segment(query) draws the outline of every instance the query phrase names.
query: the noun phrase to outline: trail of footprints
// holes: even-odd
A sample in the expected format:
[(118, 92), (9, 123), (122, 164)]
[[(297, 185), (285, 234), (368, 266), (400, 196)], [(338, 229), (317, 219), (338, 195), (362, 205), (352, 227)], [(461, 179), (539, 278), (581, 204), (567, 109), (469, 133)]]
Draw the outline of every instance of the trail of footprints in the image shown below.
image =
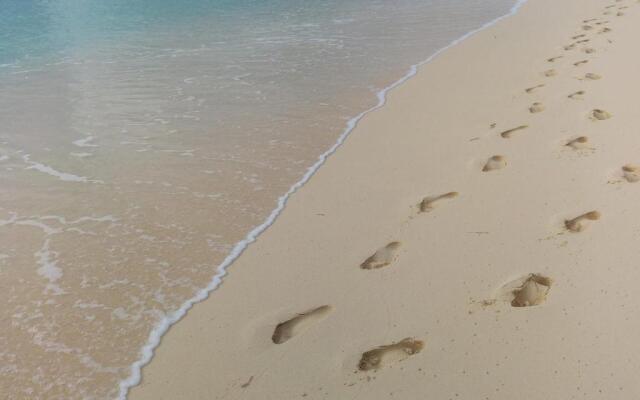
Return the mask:
[[(537, 273), (530, 273), (502, 286), (500, 298), (516, 308), (539, 306), (545, 302), (552, 286), (552, 279)], [(357, 367), (360, 372), (376, 371), (420, 353), (425, 347), (425, 343), (421, 340), (409, 337), (393, 343), (385, 344), (363, 352)], [(276, 325), (272, 337), (273, 343), (280, 345), (305, 332), (328, 317), (333, 310), (329, 304), (296, 315)], [(397, 261), (402, 245), (400, 241), (392, 241), (377, 250), (360, 264), (361, 270), (376, 270), (391, 266)], [(611, 28), (604, 26), (610, 21), (603, 21), (598, 18), (583, 20), (580, 28), (583, 32), (572, 37), (573, 42), (563, 47), (567, 52), (593, 40), (587, 36), (592, 33), (599, 35), (611, 32)], [(600, 211), (592, 210), (565, 220), (564, 227), (569, 233), (581, 233), (601, 218)], [(458, 192), (454, 191), (425, 197), (416, 205), (420, 213), (430, 213), (442, 204), (453, 200), (459, 196)], [(485, 160), (481, 172), (488, 173), (507, 168), (507, 158), (502, 155), (494, 155)], [(640, 182), (640, 165), (625, 164), (621, 168), (622, 179), (630, 183)], [(590, 141), (585, 135), (566, 140), (564, 146), (574, 150), (590, 149)], [(509, 140), (530, 129), (528, 123), (502, 131), (499, 136)], [(608, 111), (601, 109), (594, 109), (589, 112), (589, 118), (595, 122), (607, 120), (613, 116)], [(604, 15), (612, 15), (611, 10), (616, 9), (615, 15), (624, 16), (622, 10), (628, 7), (613, 4), (605, 8)], [(529, 109), (530, 114), (537, 114), (545, 110), (545, 106), (540, 101), (530, 104)], [(578, 90), (566, 96), (573, 100), (583, 99), (586, 94), (586, 90)], [(603, 77), (593, 72), (586, 72), (580, 81), (598, 80)], [(526, 93), (531, 94), (547, 86), (544, 83), (524, 89)], [(562, 54), (546, 59), (551, 64), (567, 59)], [(541, 74), (549, 78), (559, 75), (556, 69), (548, 69)], [(572, 62), (573, 67), (579, 67), (589, 63), (589, 58)], [(592, 47), (585, 47), (580, 50), (586, 54), (593, 54), (597, 50)], [(495, 304), (496, 299), (484, 301), (485, 305)]]

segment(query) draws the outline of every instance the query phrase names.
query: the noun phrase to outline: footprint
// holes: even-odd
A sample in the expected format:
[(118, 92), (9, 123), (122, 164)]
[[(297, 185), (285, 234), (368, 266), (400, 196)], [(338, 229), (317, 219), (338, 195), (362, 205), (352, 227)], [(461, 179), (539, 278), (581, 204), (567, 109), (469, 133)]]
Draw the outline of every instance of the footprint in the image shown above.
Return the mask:
[(530, 113), (537, 113), (541, 112), (545, 110), (545, 108), (543, 104), (538, 102), (534, 102), (529, 108)]
[(586, 34), (578, 34), (580, 35), (573, 36), (571, 39), (575, 40), (586, 36)]
[(589, 39), (582, 39), (584, 40), (580, 40), (576, 42), (576, 43), (580, 44), (589, 42), (591, 40)]
[(422, 341), (411, 338), (406, 338), (399, 342), (388, 345), (381, 346), (372, 350), (363, 353), (358, 365), (359, 371), (374, 371), (397, 362), (403, 361), (409, 357), (418, 353), (424, 348), (424, 342)]
[(573, 43), (569, 45), (565, 45), (564, 48), (563, 46), (564, 50), (568, 51), (574, 49), (576, 45), (577, 44)]
[(523, 130), (528, 128), (528, 125), (522, 125), (505, 131), (504, 131), (500, 133), (500, 136), (503, 138), (511, 138), (512, 134), (518, 131)]
[(554, 62), (559, 59), (563, 58), (563, 56), (558, 56), (554, 57), (547, 59), (548, 62)]
[(600, 75), (593, 73), (586, 73), (584, 79), (593, 80), (598, 80), (602, 78)]
[(511, 302), (511, 307), (527, 307), (540, 305), (545, 301), (551, 286), (552, 282), (550, 278), (537, 274), (532, 273), (527, 276), (519, 287), (515, 288), (512, 292), (513, 298)]
[(543, 74), (547, 77), (552, 77), (558, 74), (557, 73), (554, 69), (553, 69), (549, 69), (551, 70), (543, 71), (545, 72)]
[(585, 136), (581, 136), (579, 137), (571, 140), (566, 143), (566, 146), (570, 147), (575, 150), (581, 150), (589, 148), (589, 142), (587, 137)]
[(582, 51), (587, 54), (591, 54), (596, 52), (596, 49), (592, 48), (583, 48)]
[(579, 66), (585, 64), (589, 62), (589, 60), (582, 60), (580, 61), (576, 62), (572, 65), (576, 66)]
[(442, 199), (452, 199), (458, 196), (460, 194), (457, 192), (450, 192), (437, 196), (432, 196), (424, 198), (419, 205), (420, 212), (427, 212), (431, 211), (435, 207), (435, 203)]
[(588, 31), (593, 29), (594, 28), (590, 25), (583, 25), (582, 28), (583, 30)]
[(565, 226), (569, 231), (577, 233), (578, 232), (582, 232), (585, 228), (585, 221), (595, 221), (600, 219), (601, 215), (598, 211), (591, 211), (569, 220), (565, 220)]
[(591, 118), (595, 120), (605, 120), (611, 118), (611, 114), (608, 112), (604, 110), (598, 109), (594, 109), (591, 114)]
[(586, 23), (584, 24), (592, 22), (597, 21), (598, 18), (593, 18), (591, 19), (583, 20), (583, 23)]
[(575, 92), (567, 96), (568, 98), (573, 99), (581, 99), (582, 97), (585, 93), (586, 92), (581, 90), (576, 92)]
[(599, 34), (607, 33), (611, 31), (612, 31), (612, 29), (607, 27), (603, 27), (600, 31), (596, 32)]
[(626, 15), (622, 12), (619, 12), (615, 15), (619, 17), (621, 16), (623, 16)]
[(494, 170), (498, 170), (504, 168), (506, 165), (506, 159), (504, 156), (500, 155), (495, 155), (491, 157), (490, 157), (486, 163), (485, 164), (482, 170), (484, 172), (489, 172)]
[(284, 343), (295, 336), (300, 334), (309, 329), (309, 327), (323, 319), (332, 311), (332, 307), (328, 305), (324, 305), (296, 316), (288, 320), (277, 325), (272, 336), (273, 343), (278, 344)]
[(545, 86), (544, 84), (540, 84), (529, 88), (526, 88), (525, 91), (527, 93), (531, 93), (537, 89)]
[(624, 179), (628, 182), (633, 183), (640, 181), (640, 166), (628, 164), (622, 167), (623, 175)]
[(390, 265), (397, 257), (399, 248), (401, 247), (401, 242), (395, 241), (391, 242), (384, 247), (377, 250), (373, 255), (368, 258), (359, 266), (363, 269), (376, 269), (384, 267)]

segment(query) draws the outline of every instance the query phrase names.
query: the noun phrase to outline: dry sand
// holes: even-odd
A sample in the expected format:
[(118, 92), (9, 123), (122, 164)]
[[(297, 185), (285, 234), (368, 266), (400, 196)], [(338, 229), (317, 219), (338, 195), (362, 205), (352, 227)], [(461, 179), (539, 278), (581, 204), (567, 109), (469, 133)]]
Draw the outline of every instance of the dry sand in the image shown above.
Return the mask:
[(223, 286), (168, 332), (150, 365), (143, 370), (143, 384), (131, 391), (130, 399), (470, 399), (640, 399), (640, 301), (636, 294), (640, 280), (640, 168), (640, 115), (637, 96), (640, 91), (640, 7), (630, 0), (530, 0), (520, 12), (454, 47), (423, 68), (414, 79), (390, 93), (388, 105), (366, 117), (343, 146), (304, 188), (294, 195), (281, 217), (233, 266)]

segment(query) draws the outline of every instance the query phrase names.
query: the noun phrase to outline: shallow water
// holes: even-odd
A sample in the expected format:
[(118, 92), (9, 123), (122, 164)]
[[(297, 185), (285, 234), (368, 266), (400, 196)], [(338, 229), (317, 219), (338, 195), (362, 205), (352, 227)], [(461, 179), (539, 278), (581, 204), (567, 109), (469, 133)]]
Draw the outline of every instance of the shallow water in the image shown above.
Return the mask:
[(405, 74), (408, 68), (469, 31), (509, 11), (513, 0), (399, 0), (247, 1), (191, 0), (184, 2), (149, 0), (3, 0), (0, 10), (0, 292), (0, 319), (7, 322), (0, 326), (0, 387), (8, 399), (116, 398), (119, 381), (128, 377), (153, 326), (210, 282), (216, 268), (234, 246), (276, 207), (277, 201), (336, 140), (350, 118), (377, 103), (376, 93)]

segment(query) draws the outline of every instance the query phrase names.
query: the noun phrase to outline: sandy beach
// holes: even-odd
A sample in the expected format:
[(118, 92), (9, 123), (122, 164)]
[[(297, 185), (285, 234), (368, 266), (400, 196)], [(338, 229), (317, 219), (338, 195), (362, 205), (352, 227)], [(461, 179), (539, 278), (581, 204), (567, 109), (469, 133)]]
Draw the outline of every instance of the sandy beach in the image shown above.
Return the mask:
[(130, 390), (129, 399), (471, 399), (631, 399), (640, 397), (640, 385), (637, 380), (640, 325), (637, 291), (640, 230), (640, 140), (637, 126), (640, 59), (637, 50), (640, 9), (632, 0), (530, 0), (514, 15), (454, 46), (420, 69), (414, 78), (389, 93), (386, 106), (366, 116), (345, 142), (308, 183), (292, 197), (278, 220), (235, 262), (221, 287), (169, 330), (143, 374), (142, 384)]

